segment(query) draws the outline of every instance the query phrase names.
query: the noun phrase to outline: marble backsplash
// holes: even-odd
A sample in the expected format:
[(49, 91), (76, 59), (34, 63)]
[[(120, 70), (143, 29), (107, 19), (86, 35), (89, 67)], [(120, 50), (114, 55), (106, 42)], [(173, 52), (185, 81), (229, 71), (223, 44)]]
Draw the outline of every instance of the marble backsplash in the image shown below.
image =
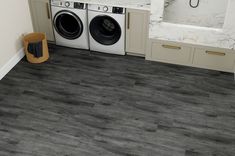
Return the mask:
[[(150, 28), (149, 35), (150, 39), (155, 39), (171, 41), (178, 42), (193, 44), (197, 45), (201, 45), (213, 47), (222, 48), (233, 50), (235, 50), (235, 0), (219, 0), (224, 3), (223, 6), (227, 5), (225, 13), (224, 22), (215, 22), (218, 24), (213, 24), (209, 26), (205, 26), (191, 25), (187, 25), (180, 23), (172, 23), (164, 21), (164, 16), (165, 8), (167, 9), (171, 3), (176, 0), (169, 0), (167, 4), (164, 0), (151, 0), (151, 9), (150, 24)], [(200, 0), (200, 5), (207, 5), (208, 9), (215, 6), (204, 2), (212, 1), (214, 2), (218, 0)], [(216, 18), (212, 16), (210, 20), (214, 20)], [(188, 0), (178, 0), (179, 1), (190, 1)], [(178, 8), (178, 11), (181, 11), (182, 8)], [(189, 14), (187, 11), (183, 14)], [(206, 22), (201, 22), (204, 24)], [(200, 14), (200, 12), (197, 13)]]
[[(199, 0), (200, 2), (198, 7), (196, 8), (191, 8), (189, 4), (190, 0), (165, 0), (165, 7), (163, 17), (163, 21), (166, 22), (180, 24), (193, 25), (205, 27), (220, 28), (222, 28), (224, 24), (226, 13), (228, 2), (228, 0)], [(197, 4), (198, 0), (191, 0), (192, 4), (195, 5)]]

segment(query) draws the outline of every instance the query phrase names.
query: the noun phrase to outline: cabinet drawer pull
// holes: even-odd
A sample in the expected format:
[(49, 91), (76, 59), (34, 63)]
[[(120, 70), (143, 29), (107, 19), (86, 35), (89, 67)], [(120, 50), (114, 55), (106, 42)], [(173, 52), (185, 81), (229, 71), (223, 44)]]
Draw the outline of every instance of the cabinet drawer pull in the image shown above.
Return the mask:
[(127, 24), (127, 29), (130, 29), (130, 13), (129, 11), (127, 17), (128, 15), (127, 19), (128, 17), (127, 21), (128, 19)]
[(182, 48), (178, 46), (166, 45), (162, 45), (163, 48), (171, 49), (180, 50)]
[(50, 15), (49, 3), (46, 3), (47, 15), (49, 20), (51, 18)]
[(208, 51), (206, 51), (207, 54), (221, 56), (225, 56), (226, 54), (222, 52)]

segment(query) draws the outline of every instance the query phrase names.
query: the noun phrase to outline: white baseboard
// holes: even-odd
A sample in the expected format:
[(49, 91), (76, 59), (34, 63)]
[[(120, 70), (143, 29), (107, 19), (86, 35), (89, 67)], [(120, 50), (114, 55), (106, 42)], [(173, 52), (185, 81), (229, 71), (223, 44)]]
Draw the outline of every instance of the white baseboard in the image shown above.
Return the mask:
[(21, 49), (7, 62), (4, 66), (0, 68), (0, 80), (9, 72), (10, 72), (11, 69), (25, 56), (24, 49), (23, 47), (22, 49)]

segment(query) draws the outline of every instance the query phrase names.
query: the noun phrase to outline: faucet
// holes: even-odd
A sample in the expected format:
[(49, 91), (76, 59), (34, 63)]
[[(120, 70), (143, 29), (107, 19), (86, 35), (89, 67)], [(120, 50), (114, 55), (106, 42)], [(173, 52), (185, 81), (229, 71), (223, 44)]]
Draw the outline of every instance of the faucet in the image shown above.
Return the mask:
[(192, 4), (192, 0), (189, 0), (189, 4), (191, 8), (197, 8), (199, 6), (200, 2), (200, 0), (197, 0), (197, 1), (196, 5), (194, 5)]

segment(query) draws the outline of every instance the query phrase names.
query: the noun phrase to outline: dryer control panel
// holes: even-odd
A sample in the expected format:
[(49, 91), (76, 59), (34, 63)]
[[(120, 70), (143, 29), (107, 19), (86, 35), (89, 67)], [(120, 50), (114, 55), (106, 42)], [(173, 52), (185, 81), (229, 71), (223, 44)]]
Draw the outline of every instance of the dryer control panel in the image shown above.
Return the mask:
[(103, 5), (89, 4), (88, 6), (88, 10), (96, 11), (101, 12), (109, 13), (120, 14), (125, 14), (125, 8), (120, 7), (108, 6)]

